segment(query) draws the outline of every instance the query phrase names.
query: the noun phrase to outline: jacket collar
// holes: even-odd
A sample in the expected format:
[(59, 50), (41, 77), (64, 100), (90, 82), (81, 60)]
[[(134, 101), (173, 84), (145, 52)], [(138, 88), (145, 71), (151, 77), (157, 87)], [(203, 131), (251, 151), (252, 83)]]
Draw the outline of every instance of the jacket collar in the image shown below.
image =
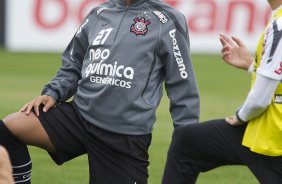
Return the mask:
[[(125, 7), (126, 5), (125, 4), (125, 0), (111, 0), (119, 7)], [(129, 6), (134, 6), (139, 5), (147, 1), (148, 0), (132, 0), (133, 3)]]

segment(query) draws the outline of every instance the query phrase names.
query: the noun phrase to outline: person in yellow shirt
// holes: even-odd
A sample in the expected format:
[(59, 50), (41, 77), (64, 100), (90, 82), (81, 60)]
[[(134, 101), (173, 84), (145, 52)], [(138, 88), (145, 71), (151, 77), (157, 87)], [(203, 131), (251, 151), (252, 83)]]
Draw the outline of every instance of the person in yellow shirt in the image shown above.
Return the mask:
[(268, 24), (262, 34), (258, 44), (256, 53), (254, 58), (249, 52), (247, 48), (240, 39), (221, 34), (220, 39), (222, 46), (222, 59), (227, 63), (237, 68), (247, 70), (252, 74), (252, 87), (246, 99), (242, 105), (233, 116), (224, 119), (214, 120), (198, 124), (179, 127), (175, 130), (172, 142), (169, 151), (166, 165), (163, 177), (162, 184), (191, 184), (196, 182), (199, 173), (207, 171), (223, 165), (244, 165), (249, 168), (261, 184), (282, 184), (282, 82), (282, 0), (268, 0), (273, 12)]

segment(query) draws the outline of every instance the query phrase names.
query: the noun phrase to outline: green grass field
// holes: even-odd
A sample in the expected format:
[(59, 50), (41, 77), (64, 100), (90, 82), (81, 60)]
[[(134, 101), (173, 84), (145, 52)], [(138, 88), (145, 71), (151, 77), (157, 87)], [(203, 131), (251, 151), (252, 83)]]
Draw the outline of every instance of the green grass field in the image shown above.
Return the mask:
[[(60, 54), (38, 53), (11, 53), (0, 49), (0, 120), (6, 115), (20, 109), (23, 104), (39, 95), (44, 84), (48, 82), (60, 66)], [(250, 77), (246, 72), (237, 70), (223, 63), (218, 55), (193, 55), (192, 57), (197, 78), (201, 97), (201, 121), (218, 118), (223, 118), (229, 115), (233, 114), (234, 110), (242, 103), (249, 89)], [(29, 147), (33, 163), (33, 169), (32, 182), (35, 184), (84, 184), (88, 183), (88, 173), (87, 156), (80, 157), (61, 166), (56, 166), (45, 151), (33, 147)], [(170, 142), (172, 129), (172, 123), (168, 109), (169, 102), (165, 94), (162, 102), (159, 107), (157, 113), (157, 121), (154, 128), (153, 135), (153, 141), (149, 151), (150, 157), (149, 176), (149, 184), (160, 184), (166, 157), (166, 153)], [(225, 166), (206, 173), (201, 174), (197, 184), (254, 184), (258, 183), (247, 168), (240, 166)]]

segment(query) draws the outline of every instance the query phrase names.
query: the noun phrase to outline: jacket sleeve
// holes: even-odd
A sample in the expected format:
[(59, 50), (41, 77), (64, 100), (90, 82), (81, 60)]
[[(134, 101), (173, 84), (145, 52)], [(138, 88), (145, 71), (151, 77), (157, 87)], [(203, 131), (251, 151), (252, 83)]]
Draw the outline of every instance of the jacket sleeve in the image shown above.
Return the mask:
[(83, 23), (78, 30), (65, 50), (62, 55), (62, 65), (55, 76), (43, 89), (42, 94), (51, 96), (58, 102), (66, 101), (68, 99), (73, 96), (77, 89), (78, 82), (81, 78), (81, 71), (83, 60), (85, 56), (88, 46), (88, 39), (87, 32), (85, 28), (89, 22), (89, 18), (86, 18)]
[(174, 127), (187, 124), (198, 123), (199, 121), (199, 110), (200, 106), (198, 89), (196, 80), (191, 61), (189, 40), (188, 31), (185, 18), (182, 16), (182, 25), (175, 21), (174, 23), (162, 28), (160, 36), (160, 50), (161, 58), (164, 64), (165, 76), (165, 85), (168, 96), (170, 100), (170, 110), (174, 125)]

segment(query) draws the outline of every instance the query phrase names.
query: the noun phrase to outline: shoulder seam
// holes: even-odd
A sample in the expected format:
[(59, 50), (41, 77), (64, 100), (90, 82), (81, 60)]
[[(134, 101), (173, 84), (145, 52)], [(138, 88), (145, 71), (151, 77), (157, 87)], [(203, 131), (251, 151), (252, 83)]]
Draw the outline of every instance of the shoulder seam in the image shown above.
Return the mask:
[(175, 25), (176, 29), (177, 29), (181, 32), (179, 33), (182, 33), (185, 38), (187, 38), (187, 31), (189, 30), (184, 30), (183, 28), (177, 19), (176, 15), (172, 12), (168, 10), (166, 10), (159, 4), (155, 2), (151, 1), (149, 1), (149, 2), (153, 8), (154, 8), (159, 11), (166, 13), (166, 14)]

